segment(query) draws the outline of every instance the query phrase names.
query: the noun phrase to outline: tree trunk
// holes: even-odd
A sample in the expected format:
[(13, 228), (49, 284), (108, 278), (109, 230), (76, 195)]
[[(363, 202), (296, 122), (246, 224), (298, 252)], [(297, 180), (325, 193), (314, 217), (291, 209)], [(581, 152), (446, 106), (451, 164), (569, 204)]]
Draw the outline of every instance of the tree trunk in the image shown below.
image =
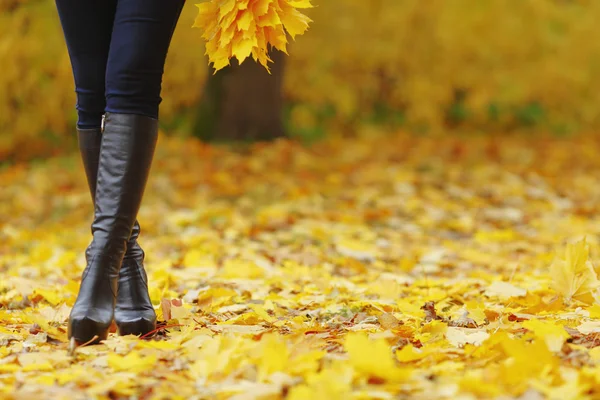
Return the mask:
[(232, 140), (237, 141), (271, 140), (285, 135), (282, 118), (282, 84), (285, 58), (283, 53), (273, 49), (270, 55), (274, 63), (270, 64), (271, 76), (265, 68), (251, 59), (246, 60), (241, 66), (236, 63), (214, 74), (210, 70), (203, 97), (199, 105), (194, 131), (196, 135), (205, 140), (228, 141)]

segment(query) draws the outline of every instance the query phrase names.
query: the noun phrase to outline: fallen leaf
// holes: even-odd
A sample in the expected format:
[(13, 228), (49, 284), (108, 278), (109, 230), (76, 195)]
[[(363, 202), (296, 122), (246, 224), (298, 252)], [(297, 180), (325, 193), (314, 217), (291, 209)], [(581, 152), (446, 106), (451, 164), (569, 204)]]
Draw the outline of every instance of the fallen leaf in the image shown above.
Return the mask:
[(136, 352), (133, 351), (124, 356), (112, 353), (108, 354), (108, 366), (115, 371), (124, 371), (138, 373), (143, 373), (151, 371), (154, 367), (157, 361), (157, 357), (153, 355), (149, 356), (142, 356)]
[(490, 337), (489, 333), (482, 330), (452, 327), (448, 327), (445, 336), (448, 341), (455, 347), (462, 347), (466, 344), (472, 344), (477, 346), (481, 345), (484, 341)]
[(386, 380), (392, 382), (396, 382), (403, 381), (409, 378), (410, 373), (397, 367), (393, 361), (390, 347), (384, 339), (380, 339), (372, 341), (365, 334), (359, 333), (350, 333), (346, 338), (344, 346), (349, 356), (349, 361), (358, 373), (368, 375)]
[(522, 323), (523, 327), (533, 332), (536, 336), (545, 341), (550, 351), (559, 352), (562, 348), (564, 343), (570, 336), (566, 331), (563, 326), (549, 321), (544, 321), (537, 319), (530, 319)]
[(584, 239), (574, 244), (567, 244), (564, 257), (557, 256), (550, 269), (550, 273), (553, 279), (554, 289), (564, 297), (565, 301), (569, 302), (574, 299), (590, 304), (594, 301), (593, 294), (600, 285), (593, 267), (589, 259), (589, 247)]
[(511, 297), (519, 297), (527, 295), (527, 290), (520, 288), (515, 286), (510, 283), (501, 281), (495, 281), (487, 288), (485, 294), (490, 297), (497, 296), (506, 298)]
[(393, 314), (389, 313), (384, 313), (378, 316), (378, 320), (381, 326), (385, 329), (393, 329), (397, 328), (402, 325), (402, 321), (398, 320)]

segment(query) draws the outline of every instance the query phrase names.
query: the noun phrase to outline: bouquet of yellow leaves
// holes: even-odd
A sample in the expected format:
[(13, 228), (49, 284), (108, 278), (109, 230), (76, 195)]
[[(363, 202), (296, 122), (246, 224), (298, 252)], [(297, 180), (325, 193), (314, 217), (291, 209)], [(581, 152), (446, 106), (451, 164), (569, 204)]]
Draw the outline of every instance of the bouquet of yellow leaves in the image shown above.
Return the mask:
[(311, 20), (298, 10), (312, 7), (310, 0), (209, 0), (197, 5), (199, 12), (193, 27), (201, 28), (204, 32), (202, 37), (207, 41), (206, 48), (206, 53), (216, 72), (229, 64), (231, 58), (235, 57), (241, 63), (251, 55), (255, 61), (259, 62), (268, 70), (268, 62), (272, 61), (268, 55), (267, 44), (287, 53), (287, 38), (286, 31), (294, 40), (296, 35), (301, 35), (306, 31)]

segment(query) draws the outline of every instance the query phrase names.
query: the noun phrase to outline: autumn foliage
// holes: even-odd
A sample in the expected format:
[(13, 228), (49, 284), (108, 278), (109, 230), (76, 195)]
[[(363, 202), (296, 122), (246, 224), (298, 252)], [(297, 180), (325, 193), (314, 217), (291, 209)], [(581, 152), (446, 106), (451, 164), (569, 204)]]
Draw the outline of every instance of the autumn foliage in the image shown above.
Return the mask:
[[(299, 10), (315, 21), (303, 36), (289, 45), (284, 86), (289, 132), (294, 135), (313, 137), (369, 132), (381, 126), (402, 126), (416, 132), (482, 131), (503, 135), (516, 130), (545, 130), (558, 134), (600, 129), (600, 41), (593, 40), (600, 15), (600, 2), (586, 0), (574, 1), (533, 0), (512, 2), (502, 0), (470, 1), (371, 0), (367, 1), (329, 0), (312, 3), (317, 7)], [(15, 159), (54, 154), (74, 143), (73, 126), (75, 122), (73, 83), (68, 60), (53, 1), (0, 1), (0, 159)], [(185, 113), (194, 107), (201, 96), (208, 69), (203, 31), (192, 27), (199, 12), (193, 2), (187, 2), (170, 51), (165, 79), (161, 118), (170, 133), (190, 132), (190, 115)]]
[[(69, 349), (66, 320), (76, 297), (89, 241), (93, 209), (79, 155), (68, 151), (75, 121), (70, 67), (52, 1), (0, 1), (0, 161), (64, 154), (38, 161), (0, 164), (0, 399), (91, 398), (282, 400), (427, 398), (432, 399), (600, 399), (600, 136), (509, 135), (526, 129), (564, 133), (600, 129), (600, 41), (592, 40), (600, 15), (600, 2), (535, 0), (454, 0), (221, 0), (186, 6), (170, 52), (164, 84), (163, 126), (144, 203), (139, 213), (151, 299), (159, 317), (158, 329), (144, 338), (111, 336), (101, 345)], [(240, 147), (210, 145), (185, 136), (207, 72), (224, 66), (233, 58), (268, 65), (268, 46), (289, 50), (284, 83), (290, 134), (324, 138), (308, 146), (289, 139)], [(303, 33), (302, 41), (290, 42), (292, 35)], [(492, 135), (467, 135), (463, 132), (484, 131)]]
[(9, 400), (27, 398), (106, 398), (175, 399), (208, 398), (304, 400), (308, 399), (471, 398), (599, 398), (600, 390), (599, 206), (600, 202), (598, 138), (550, 139), (516, 137), (460, 139), (391, 135), (367, 140), (329, 138), (309, 147), (286, 141), (256, 145), (243, 153), (190, 140), (161, 136), (145, 202), (139, 214), (152, 300), (159, 315), (160, 329), (152, 339), (112, 336), (102, 345), (79, 348), (69, 356), (65, 321), (76, 296), (90, 234), (91, 202), (78, 155), (27, 165), (14, 165), (0, 171), (0, 398)]

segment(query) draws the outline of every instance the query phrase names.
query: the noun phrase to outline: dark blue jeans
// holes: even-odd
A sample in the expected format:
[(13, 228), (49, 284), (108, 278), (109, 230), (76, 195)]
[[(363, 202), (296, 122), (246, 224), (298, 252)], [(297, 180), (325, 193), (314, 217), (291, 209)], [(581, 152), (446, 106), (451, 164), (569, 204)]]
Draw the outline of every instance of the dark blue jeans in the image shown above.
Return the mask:
[(158, 118), (158, 111), (161, 100), (160, 93), (165, 61), (171, 38), (185, 0), (56, 0), (57, 8), (64, 33), (72, 66), (77, 96), (78, 127), (82, 129), (97, 128), (101, 126), (102, 115), (106, 112), (135, 114)]

